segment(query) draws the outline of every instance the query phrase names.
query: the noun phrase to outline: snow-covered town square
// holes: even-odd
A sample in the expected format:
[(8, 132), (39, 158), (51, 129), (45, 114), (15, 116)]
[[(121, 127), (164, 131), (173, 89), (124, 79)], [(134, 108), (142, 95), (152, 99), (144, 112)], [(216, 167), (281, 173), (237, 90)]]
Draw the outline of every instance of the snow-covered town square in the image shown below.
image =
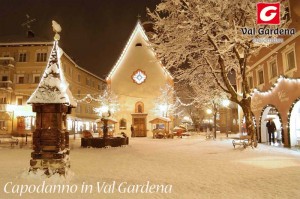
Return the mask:
[[(37, 194), (32, 186), (31, 191), (36, 193), (29, 194), (30, 187), (24, 194), (20, 193), (21, 189), (13, 188), (14, 186), (29, 185), (41, 185), (45, 180), (45, 185), (58, 184), (59, 178), (50, 179), (29, 177), (24, 174), (28, 166), (27, 162), (30, 148), (17, 149), (1, 148), (2, 153), (1, 157), (11, 161), (2, 161), (0, 170), (1, 180), (1, 198), (132, 198), (199, 198), (203, 199), (216, 198), (250, 198), (264, 199), (279, 198), (300, 198), (299, 184), (300, 176), (300, 152), (282, 148), (273, 148), (267, 145), (260, 145), (257, 149), (238, 147), (234, 149), (231, 143), (232, 139), (220, 138), (216, 140), (206, 140), (205, 136), (195, 135), (189, 137), (170, 139), (166, 140), (145, 138), (136, 138), (131, 140), (130, 146), (120, 148), (98, 149), (93, 148), (85, 149), (80, 147), (79, 139), (71, 143), (71, 168), (73, 175), (69, 185), (77, 185), (76, 193), (67, 193), (67, 189), (62, 193), (44, 193), (50, 191), (49, 187), (42, 193)], [(136, 188), (136, 185), (147, 185), (147, 181), (152, 185), (163, 185), (166, 190), (154, 189), (151, 192), (145, 188)], [(98, 191), (97, 182), (111, 185), (115, 182), (115, 188), (107, 187)], [(82, 193), (82, 183), (93, 186), (92, 190), (88, 189)], [(7, 182), (13, 182), (5, 187), (8, 193), (4, 192), (3, 188)], [(166, 185), (172, 186), (170, 190)], [(134, 184), (135, 188), (129, 187)]]
[(229, 199), (233, 198), (254, 199), (281, 199), (300, 198), (300, 0), (88, 0), (1, 0), (0, 15), (0, 199), (105, 198), (136, 198)]

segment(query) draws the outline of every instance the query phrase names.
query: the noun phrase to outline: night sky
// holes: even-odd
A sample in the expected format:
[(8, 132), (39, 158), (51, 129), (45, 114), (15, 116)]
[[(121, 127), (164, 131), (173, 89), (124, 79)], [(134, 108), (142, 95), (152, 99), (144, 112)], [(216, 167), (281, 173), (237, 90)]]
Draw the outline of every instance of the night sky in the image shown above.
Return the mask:
[(137, 22), (137, 16), (140, 15), (143, 22), (149, 18), (146, 15), (146, 6), (152, 10), (162, 0), (0, 0), (0, 42), (2, 37), (14, 37), (14, 35), (26, 35), (26, 28), (20, 25), (27, 20), (26, 13), (37, 20), (31, 24), (31, 28), (37, 37), (44, 38), (51, 42), (54, 35), (51, 22), (53, 20), (57, 21), (62, 27), (60, 46), (78, 65), (103, 78), (105, 78), (117, 60)]

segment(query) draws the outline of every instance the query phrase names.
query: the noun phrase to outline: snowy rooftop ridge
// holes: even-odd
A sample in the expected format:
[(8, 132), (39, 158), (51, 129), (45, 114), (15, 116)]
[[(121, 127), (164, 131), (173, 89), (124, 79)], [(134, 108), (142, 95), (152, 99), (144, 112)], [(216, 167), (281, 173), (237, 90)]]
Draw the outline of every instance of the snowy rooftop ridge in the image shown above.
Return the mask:
[[(152, 48), (145, 30), (142, 25), (140, 20), (138, 20), (135, 27), (130, 36), (122, 52), (117, 61), (111, 70), (106, 78), (106, 81), (110, 80), (115, 72), (115, 70), (116, 72), (123, 61), (126, 54), (130, 47), (132, 42), (136, 36), (137, 35), (140, 33), (145, 41), (150, 44), (150, 48), (149, 48), (156, 58), (156, 53), (155, 53), (153, 48)], [(173, 79), (172, 75), (170, 73), (163, 65), (161, 61), (159, 61), (160, 64), (164, 72), (172, 79)]]
[(27, 101), (28, 104), (38, 103), (49, 104), (57, 103), (66, 104), (76, 108), (77, 105), (69, 89), (69, 85), (65, 79), (62, 68), (61, 67), (61, 63), (60, 59), (61, 55), (58, 45), (58, 41), (56, 40), (53, 45), (46, 69), (45, 70), (40, 82), (37, 88)]

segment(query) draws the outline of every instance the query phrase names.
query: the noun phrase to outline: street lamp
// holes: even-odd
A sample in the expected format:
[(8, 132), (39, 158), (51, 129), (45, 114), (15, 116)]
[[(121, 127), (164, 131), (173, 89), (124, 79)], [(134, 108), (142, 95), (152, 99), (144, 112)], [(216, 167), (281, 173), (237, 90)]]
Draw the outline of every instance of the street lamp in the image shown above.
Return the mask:
[(222, 105), (225, 107), (228, 107), (230, 103), (231, 102), (227, 99), (225, 99), (222, 101)]
[[(212, 110), (211, 109), (207, 109), (206, 112), (208, 115), (212, 114)], [(210, 117), (208, 117), (208, 119), (209, 125), (208, 125), (210, 129)]]
[(225, 112), (225, 118), (226, 132), (226, 137), (228, 137), (228, 123), (227, 119), (228, 121), (227, 114), (227, 109), (230, 104), (230, 101), (228, 99), (224, 99), (222, 102), (223, 108), (224, 106), (226, 111)]
[(167, 117), (167, 105), (165, 104), (161, 104), (163, 105), (159, 105), (159, 108), (162, 113), (163, 118), (164, 117), (164, 113), (165, 113), (165, 117)]

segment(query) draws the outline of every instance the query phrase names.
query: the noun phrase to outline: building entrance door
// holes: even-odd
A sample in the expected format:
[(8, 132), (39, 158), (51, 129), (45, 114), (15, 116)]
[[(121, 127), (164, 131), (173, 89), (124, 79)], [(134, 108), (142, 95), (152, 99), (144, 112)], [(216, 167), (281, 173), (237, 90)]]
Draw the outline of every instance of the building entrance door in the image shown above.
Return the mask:
[(133, 137), (146, 137), (147, 135), (147, 131), (146, 118), (147, 114), (132, 114), (132, 119), (133, 123), (134, 131)]

